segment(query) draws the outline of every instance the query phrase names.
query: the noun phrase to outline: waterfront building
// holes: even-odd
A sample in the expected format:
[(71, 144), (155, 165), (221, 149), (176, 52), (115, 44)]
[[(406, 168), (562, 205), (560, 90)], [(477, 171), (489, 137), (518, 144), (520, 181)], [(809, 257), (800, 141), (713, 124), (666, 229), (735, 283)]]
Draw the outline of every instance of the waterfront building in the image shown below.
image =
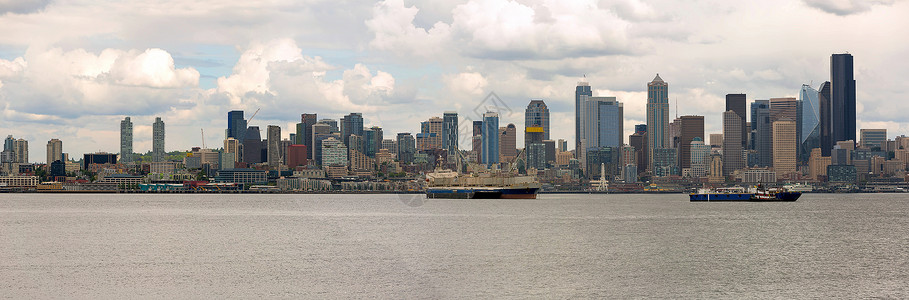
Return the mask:
[(797, 151), (796, 147), (797, 135), (797, 126), (795, 121), (786, 119), (773, 122), (773, 168), (779, 176), (785, 176), (796, 172), (797, 162), (796, 164)]
[(543, 127), (543, 140), (550, 140), (550, 113), (548, 107), (542, 99), (532, 99), (525, 110), (525, 127)]
[(133, 162), (133, 125), (129, 117), (125, 117), (120, 123), (120, 163), (125, 164)]
[(58, 139), (52, 139), (47, 143), (46, 150), (46, 164), (50, 165), (52, 163), (56, 161), (64, 161), (62, 149), (62, 141)]
[(499, 133), (498, 129), (499, 117), (498, 113), (494, 112), (488, 112), (483, 115), (482, 128), (482, 137), (481, 142), (482, 148), (481, 163), (487, 165), (487, 167), (499, 163)]
[(650, 159), (651, 165), (647, 168), (652, 170), (653, 153), (656, 149), (669, 148), (669, 109), (668, 84), (657, 74), (655, 78), (648, 85), (647, 116), (647, 136), (648, 140), (647, 144), (650, 148)]
[(723, 176), (731, 175), (735, 171), (744, 168), (745, 164), (743, 155), (744, 153), (742, 145), (741, 128), (742, 119), (739, 114), (731, 110), (727, 110), (723, 115)]

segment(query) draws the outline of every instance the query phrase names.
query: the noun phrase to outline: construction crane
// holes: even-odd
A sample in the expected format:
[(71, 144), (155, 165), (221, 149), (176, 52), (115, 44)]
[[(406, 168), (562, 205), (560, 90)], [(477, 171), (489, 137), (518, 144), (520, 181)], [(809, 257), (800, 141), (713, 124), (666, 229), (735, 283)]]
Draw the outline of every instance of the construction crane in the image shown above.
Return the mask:
[(257, 109), (247, 121), (247, 125), (249, 125), (253, 119), (257, 114), (259, 112), (260, 108), (257, 108)]

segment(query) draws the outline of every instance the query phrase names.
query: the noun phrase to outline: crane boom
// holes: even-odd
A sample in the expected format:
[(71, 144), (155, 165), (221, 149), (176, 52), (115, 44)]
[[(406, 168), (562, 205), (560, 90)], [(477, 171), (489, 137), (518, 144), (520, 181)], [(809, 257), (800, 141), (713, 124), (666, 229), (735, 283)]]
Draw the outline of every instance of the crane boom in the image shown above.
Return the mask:
[(260, 108), (257, 108), (257, 109), (247, 121), (247, 125), (249, 125), (253, 119), (257, 114), (259, 112)]

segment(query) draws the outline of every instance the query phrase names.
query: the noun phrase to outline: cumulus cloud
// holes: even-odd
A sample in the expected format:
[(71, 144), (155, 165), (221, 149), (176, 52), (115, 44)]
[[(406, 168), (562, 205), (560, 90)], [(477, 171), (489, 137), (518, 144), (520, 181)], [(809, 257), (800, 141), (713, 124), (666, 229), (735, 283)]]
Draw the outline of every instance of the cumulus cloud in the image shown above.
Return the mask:
[(869, 11), (872, 7), (877, 5), (888, 6), (893, 4), (895, 0), (803, 0), (806, 5), (825, 12), (841, 16), (857, 14)]
[[(426, 56), (441, 55), (446, 51), (451, 51), (472, 57), (505, 60), (540, 58), (548, 59), (575, 56), (590, 56), (631, 53), (633, 48), (626, 35), (630, 23), (620, 18), (612, 10), (600, 8), (595, 1), (545, 1), (531, 5), (509, 0), (471, 0), (455, 7), (452, 12), (452, 24), (437, 22), (430, 30), (414, 27), (413, 20), (419, 9), (415, 7), (405, 7), (401, 0), (387, 0), (377, 4), (372, 18), (366, 21), (367, 26), (376, 35), (370, 43), (372, 48), (409, 55), (413, 54)], [(633, 14), (648, 14), (642, 5), (626, 9)]]

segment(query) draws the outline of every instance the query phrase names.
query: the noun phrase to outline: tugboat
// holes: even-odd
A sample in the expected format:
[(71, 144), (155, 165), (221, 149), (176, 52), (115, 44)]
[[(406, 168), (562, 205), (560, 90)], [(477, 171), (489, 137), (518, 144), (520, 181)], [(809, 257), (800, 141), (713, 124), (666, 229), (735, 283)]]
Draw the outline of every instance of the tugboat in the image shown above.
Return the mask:
[(690, 193), (690, 202), (734, 201), (767, 202), (791, 202), (795, 201), (801, 196), (801, 192), (793, 191), (789, 191), (784, 189), (774, 188), (765, 189), (760, 185), (756, 188), (733, 187), (727, 188), (705, 189), (699, 189), (697, 193)]

